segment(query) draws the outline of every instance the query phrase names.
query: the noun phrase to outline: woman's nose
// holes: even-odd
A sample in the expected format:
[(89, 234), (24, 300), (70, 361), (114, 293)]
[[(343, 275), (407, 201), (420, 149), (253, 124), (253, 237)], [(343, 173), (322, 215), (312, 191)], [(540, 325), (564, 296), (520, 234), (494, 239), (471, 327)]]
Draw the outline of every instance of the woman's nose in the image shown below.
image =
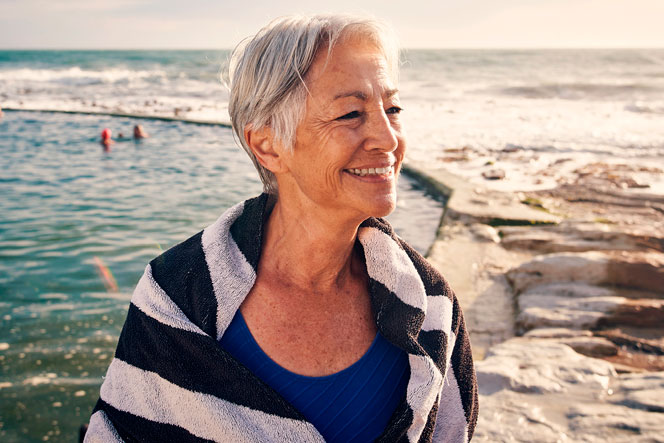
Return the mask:
[(369, 113), (369, 118), (366, 126), (367, 134), (367, 139), (364, 147), (369, 150), (378, 149), (390, 152), (395, 150), (398, 146), (398, 140), (396, 130), (385, 111), (382, 110)]

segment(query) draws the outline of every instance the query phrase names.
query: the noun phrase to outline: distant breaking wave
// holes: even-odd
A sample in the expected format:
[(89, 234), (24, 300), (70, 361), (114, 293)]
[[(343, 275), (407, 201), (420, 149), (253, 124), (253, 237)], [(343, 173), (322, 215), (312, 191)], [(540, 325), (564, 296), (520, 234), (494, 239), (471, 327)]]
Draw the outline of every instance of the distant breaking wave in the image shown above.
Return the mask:
[(650, 85), (636, 83), (624, 84), (571, 83), (550, 83), (533, 86), (519, 86), (502, 88), (495, 92), (502, 94), (537, 99), (551, 99), (556, 98), (573, 100), (614, 98), (627, 96), (631, 96), (636, 93), (650, 94), (659, 93), (664, 93), (664, 89)]
[(0, 82), (4, 81), (9, 82), (32, 82), (47, 83), (71, 86), (84, 86), (100, 84), (125, 84), (135, 80), (139, 80), (155, 82), (164, 82), (167, 78), (167, 73), (162, 70), (134, 70), (114, 68), (99, 71), (93, 70), (85, 70), (76, 66), (65, 69), (34, 69), (24, 68), (0, 71)]
[(655, 106), (651, 105), (649, 106), (642, 103), (638, 103), (630, 104), (625, 106), (625, 110), (632, 112), (638, 113), (655, 114), (664, 114), (664, 105), (659, 106)]
[[(664, 136), (664, 50), (512, 51), (415, 50), (407, 52), (409, 63), (403, 68), (400, 89), (404, 109), (403, 121), (411, 136), (411, 156), (431, 159), (439, 148), (470, 146), (506, 158), (531, 156), (541, 158), (582, 155), (611, 158), (662, 157)], [(0, 105), (3, 110), (41, 111), (180, 120), (214, 124), (228, 122), (228, 90), (220, 83), (219, 74), (229, 53), (217, 51), (0, 51)]]

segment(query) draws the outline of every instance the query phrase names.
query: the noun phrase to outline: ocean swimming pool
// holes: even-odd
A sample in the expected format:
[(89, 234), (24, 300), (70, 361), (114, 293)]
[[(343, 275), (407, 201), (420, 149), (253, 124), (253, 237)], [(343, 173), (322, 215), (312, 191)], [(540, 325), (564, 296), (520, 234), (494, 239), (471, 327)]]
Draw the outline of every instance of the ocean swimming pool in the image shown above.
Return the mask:
[[(137, 122), (127, 118), (23, 112), (7, 112), (0, 122), (0, 311), (0, 441), (70, 441), (76, 438), (79, 426), (87, 421), (98, 394), (99, 384), (111, 360), (133, 288), (149, 260), (195, 233), (215, 220), (225, 208), (261, 192), (261, 184), (246, 154), (235, 145), (229, 128), (150, 120)], [(389, 218), (398, 233), (424, 254), (433, 240), (444, 205), (429, 195), (413, 180), (403, 176), (399, 185), (399, 206)], [(139, 141), (128, 139), (116, 143), (106, 154), (97, 141), (103, 126), (129, 136), (134, 123), (142, 123), (152, 137)], [(107, 270), (118, 290), (107, 289), (108, 280), (99, 274)]]

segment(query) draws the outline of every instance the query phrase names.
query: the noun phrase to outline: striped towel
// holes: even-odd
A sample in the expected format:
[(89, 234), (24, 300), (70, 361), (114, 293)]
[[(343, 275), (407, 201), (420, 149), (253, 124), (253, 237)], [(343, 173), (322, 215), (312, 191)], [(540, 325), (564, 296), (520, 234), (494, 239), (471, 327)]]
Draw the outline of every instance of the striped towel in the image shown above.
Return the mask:
[[(263, 224), (268, 210), (268, 196), (264, 194), (231, 207), (212, 225), (153, 260), (147, 267), (134, 292), (116, 352), (100, 390), (100, 397), (93, 411), (85, 440), (91, 442), (131, 441), (323, 442), (322, 435), (293, 406), (220, 347), (218, 342), (254, 283), (260, 254)], [(383, 336), (408, 354), (410, 370), (407, 392), (378, 441), (409, 441), (463, 442), (471, 439), (477, 416), (477, 388), (469, 341), (458, 302), (445, 280), (417, 252), (396, 236), (387, 221), (371, 218), (361, 225), (358, 235), (365, 257), (373, 310), (377, 327)]]

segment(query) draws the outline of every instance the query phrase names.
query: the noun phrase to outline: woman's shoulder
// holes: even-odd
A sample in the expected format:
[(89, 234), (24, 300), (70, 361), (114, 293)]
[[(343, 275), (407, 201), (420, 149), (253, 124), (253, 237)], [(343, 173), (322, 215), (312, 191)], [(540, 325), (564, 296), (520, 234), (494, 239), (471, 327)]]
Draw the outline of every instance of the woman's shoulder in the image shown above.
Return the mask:
[(260, 223), (267, 199), (266, 194), (240, 202), (227, 209), (211, 224), (194, 235), (170, 248), (152, 260), (150, 264), (153, 269), (157, 268), (164, 272), (176, 274), (184, 272), (189, 273), (195, 270), (206, 270), (205, 250), (210, 248), (210, 243), (218, 243), (231, 234), (234, 238), (235, 242), (242, 246), (246, 243), (256, 243), (256, 235), (261, 233), (255, 231), (260, 228)]
[(149, 262), (153, 275), (158, 274), (162, 274), (174, 276), (183, 272), (188, 272), (196, 268), (205, 263), (205, 259), (202, 244), (202, 236), (204, 231), (200, 231), (194, 235), (170, 248)]
[(208, 334), (214, 334), (217, 305), (213, 286), (201, 241), (203, 230), (188, 239), (172, 247), (150, 262), (150, 268), (152, 280), (163, 293), (163, 295), (176, 305), (184, 314), (187, 318)]
[(382, 218), (368, 218), (361, 226), (377, 229), (390, 238), (399, 249), (403, 250), (406, 255), (417, 271), (421, 281), (424, 285), (425, 289), (427, 295), (444, 295), (453, 300), (454, 296), (449, 284), (445, 278), (427, 259), (404, 240), (396, 234), (389, 222)]
[(260, 241), (262, 214), (266, 198), (261, 196), (237, 204), (225, 210), (217, 220), (202, 230), (167, 250), (150, 262), (149, 267), (153, 284), (193, 322), (208, 334), (213, 335), (219, 308), (229, 297), (234, 298), (226, 288), (244, 289), (255, 276), (255, 268), (260, 252)]

